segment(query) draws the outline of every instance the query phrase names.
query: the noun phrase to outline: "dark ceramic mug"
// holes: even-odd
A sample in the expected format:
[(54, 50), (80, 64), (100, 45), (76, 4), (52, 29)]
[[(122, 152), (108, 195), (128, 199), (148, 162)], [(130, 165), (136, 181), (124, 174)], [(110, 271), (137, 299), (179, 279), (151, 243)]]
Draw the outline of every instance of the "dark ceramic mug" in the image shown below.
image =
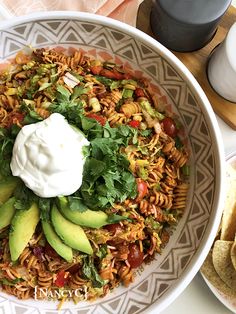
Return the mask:
[(168, 48), (177, 51), (184, 52), (198, 50), (204, 46), (213, 38), (220, 20), (230, 5), (232, 0), (153, 0), (153, 3), (151, 11), (151, 28), (158, 41)]

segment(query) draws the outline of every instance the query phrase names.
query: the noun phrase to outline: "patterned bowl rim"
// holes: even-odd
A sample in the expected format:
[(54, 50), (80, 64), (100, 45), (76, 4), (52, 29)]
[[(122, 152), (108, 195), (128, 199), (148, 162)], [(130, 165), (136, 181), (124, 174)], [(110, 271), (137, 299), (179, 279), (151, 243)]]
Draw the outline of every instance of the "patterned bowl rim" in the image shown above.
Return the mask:
[[(138, 29), (120, 21), (107, 17), (90, 13), (71, 11), (51, 11), (49, 12), (36, 12), (31, 14), (13, 18), (0, 22), (0, 31), (6, 31), (10, 28), (19, 24), (52, 19), (78, 19), (79, 21), (100, 23), (105, 26), (115, 28), (129, 35), (154, 48), (158, 51), (159, 55), (168, 61), (170, 65), (174, 67), (182, 77), (184, 81), (187, 81), (190, 88), (194, 93), (205, 117), (207, 121), (210, 132), (214, 141), (215, 156), (218, 172), (218, 179), (215, 192), (216, 198), (214, 201), (215, 207), (215, 216), (211, 218), (212, 223), (211, 228), (208, 228), (209, 232), (204, 234), (202, 241), (198, 248), (198, 250), (185, 270), (182, 276), (174, 286), (165, 293), (165, 297), (159, 302), (158, 310), (162, 311), (176, 299), (184, 290), (192, 280), (197, 273), (205, 259), (209, 251), (220, 223), (225, 192), (225, 163), (224, 146), (222, 137), (215, 114), (205, 93), (190, 71), (174, 54), (155, 39)], [(148, 307), (148, 312), (155, 310), (155, 302)]]

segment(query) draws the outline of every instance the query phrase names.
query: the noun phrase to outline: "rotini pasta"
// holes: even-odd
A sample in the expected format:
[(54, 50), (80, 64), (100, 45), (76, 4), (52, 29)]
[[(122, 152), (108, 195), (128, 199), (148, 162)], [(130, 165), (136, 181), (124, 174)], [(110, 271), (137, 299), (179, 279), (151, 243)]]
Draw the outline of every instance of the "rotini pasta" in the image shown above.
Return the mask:
[[(3, 290), (21, 299), (34, 298), (39, 299), (50, 298), (60, 300), (59, 308), (66, 299), (78, 302), (82, 300), (91, 300), (104, 296), (120, 284), (127, 286), (134, 281), (136, 268), (143, 263), (149, 263), (167, 244), (171, 235), (171, 226), (177, 224), (183, 213), (186, 205), (188, 188), (188, 164), (189, 156), (187, 148), (178, 135), (178, 127), (174, 117), (169, 117), (166, 111), (159, 112), (158, 97), (152, 93), (148, 80), (135, 78), (129, 73), (124, 72), (122, 67), (112, 63), (91, 58), (79, 50), (73, 49), (70, 53), (56, 49), (35, 49), (30, 56), (20, 52), (16, 56), (10, 72), (0, 73), (2, 85), (0, 89), (0, 128), (6, 131), (20, 129), (27, 124), (36, 123), (49, 117), (52, 112), (59, 112), (69, 120), (77, 110), (86, 118), (86, 126), (91, 137), (95, 136), (102, 126), (106, 138), (109, 134), (119, 145), (120, 163), (127, 163), (127, 167), (134, 180), (136, 189), (133, 197), (123, 198), (99, 209), (103, 211), (110, 217), (119, 217), (100, 228), (95, 228), (82, 226), (93, 250), (92, 256), (73, 249), (73, 258), (70, 262), (63, 259), (47, 241), (40, 222), (30, 240), (16, 263), (12, 263), (9, 248), (9, 227), (0, 230), (0, 282)], [(112, 131), (119, 128), (123, 138), (123, 143)], [(73, 122), (78, 128), (81, 124), (81, 119), (78, 115)], [(166, 119), (173, 124), (171, 131), (165, 126)], [(91, 125), (95, 125), (96, 129), (90, 129)], [(105, 184), (109, 185), (108, 179)]]

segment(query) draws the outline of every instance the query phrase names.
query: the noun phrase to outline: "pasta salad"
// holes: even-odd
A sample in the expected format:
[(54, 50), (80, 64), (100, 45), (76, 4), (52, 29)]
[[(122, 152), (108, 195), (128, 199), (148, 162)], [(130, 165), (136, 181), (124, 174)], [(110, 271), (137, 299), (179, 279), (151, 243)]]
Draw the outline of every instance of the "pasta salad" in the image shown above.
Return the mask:
[[(160, 254), (169, 240), (172, 228), (176, 226), (184, 212), (188, 188), (189, 167), (188, 163), (189, 155), (187, 147), (180, 137), (182, 127), (176, 118), (168, 114), (163, 105), (152, 91), (148, 80), (143, 78), (137, 79), (122, 66), (110, 61), (103, 61), (87, 56), (84, 52), (75, 49), (70, 53), (56, 49), (42, 48), (32, 50), (31, 55), (20, 51), (11, 63), (0, 74), (0, 176), (0, 281), (2, 290), (21, 299), (34, 298), (38, 299), (51, 298), (60, 300), (60, 308), (65, 300), (92, 300), (106, 295), (120, 284), (127, 286), (133, 282), (136, 269), (144, 263), (150, 263), (156, 254)], [(23, 128), (43, 121), (56, 114), (62, 115), (70, 126), (79, 130), (90, 143), (83, 151), (85, 161), (83, 169), (82, 183), (79, 189), (69, 195), (57, 195), (53, 197), (42, 197), (37, 195), (18, 177), (12, 175), (11, 164), (13, 147), (17, 137)], [(24, 222), (28, 227), (28, 232), (23, 242), (23, 231), (21, 227)], [(80, 293), (68, 293), (73, 290)]]

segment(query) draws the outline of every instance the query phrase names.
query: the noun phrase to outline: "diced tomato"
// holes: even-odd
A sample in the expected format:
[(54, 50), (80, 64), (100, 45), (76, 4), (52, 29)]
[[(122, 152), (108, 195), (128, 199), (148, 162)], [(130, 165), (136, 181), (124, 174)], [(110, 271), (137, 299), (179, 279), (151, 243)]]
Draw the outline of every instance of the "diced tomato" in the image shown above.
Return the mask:
[(134, 128), (139, 128), (140, 124), (140, 121), (133, 120), (129, 122), (129, 125)]
[(138, 97), (144, 97), (145, 96), (144, 92), (142, 88), (136, 88), (134, 93), (136, 93), (134, 94)]
[(106, 122), (106, 118), (102, 116), (95, 113), (89, 113), (87, 116), (87, 117), (95, 120), (103, 126), (104, 126)]
[(7, 128), (10, 128), (12, 125), (17, 123), (17, 122), (21, 123), (22, 122), (24, 118), (24, 114), (22, 113), (17, 112), (13, 112), (9, 114), (9, 118), (7, 126)]
[(137, 181), (138, 197), (137, 195), (136, 201), (140, 202), (138, 201), (140, 201), (147, 195), (148, 191), (148, 187), (146, 182), (139, 178), (138, 177)]
[(124, 73), (123, 75), (123, 79), (127, 80), (132, 79), (133, 79), (133, 76), (132, 75), (128, 73)]
[(101, 71), (103, 68), (102, 66), (96, 65), (98, 66), (93, 66), (90, 68), (91, 72), (95, 75), (99, 75)]
[(114, 69), (115, 70), (102, 69), (102, 72), (101, 70), (100, 75), (111, 79), (115, 79), (120, 80), (124, 79), (124, 75), (123, 74), (119, 72)]
[(173, 119), (169, 117), (165, 117), (162, 121), (163, 128), (166, 134), (173, 138), (177, 135), (177, 129), (175, 123)]
[(140, 251), (140, 249), (138, 245), (134, 243), (133, 243), (129, 245), (129, 248), (128, 261), (131, 267), (132, 268), (136, 268), (140, 266), (142, 264), (144, 256), (144, 253)]
[(110, 224), (105, 226), (104, 228), (114, 235), (118, 232), (121, 232), (122, 230), (122, 226), (118, 223), (113, 223), (115, 224)]
[(57, 275), (57, 277), (55, 281), (55, 285), (58, 287), (64, 287), (67, 283), (69, 279), (68, 274), (68, 272), (63, 271), (65, 270), (60, 270)]

